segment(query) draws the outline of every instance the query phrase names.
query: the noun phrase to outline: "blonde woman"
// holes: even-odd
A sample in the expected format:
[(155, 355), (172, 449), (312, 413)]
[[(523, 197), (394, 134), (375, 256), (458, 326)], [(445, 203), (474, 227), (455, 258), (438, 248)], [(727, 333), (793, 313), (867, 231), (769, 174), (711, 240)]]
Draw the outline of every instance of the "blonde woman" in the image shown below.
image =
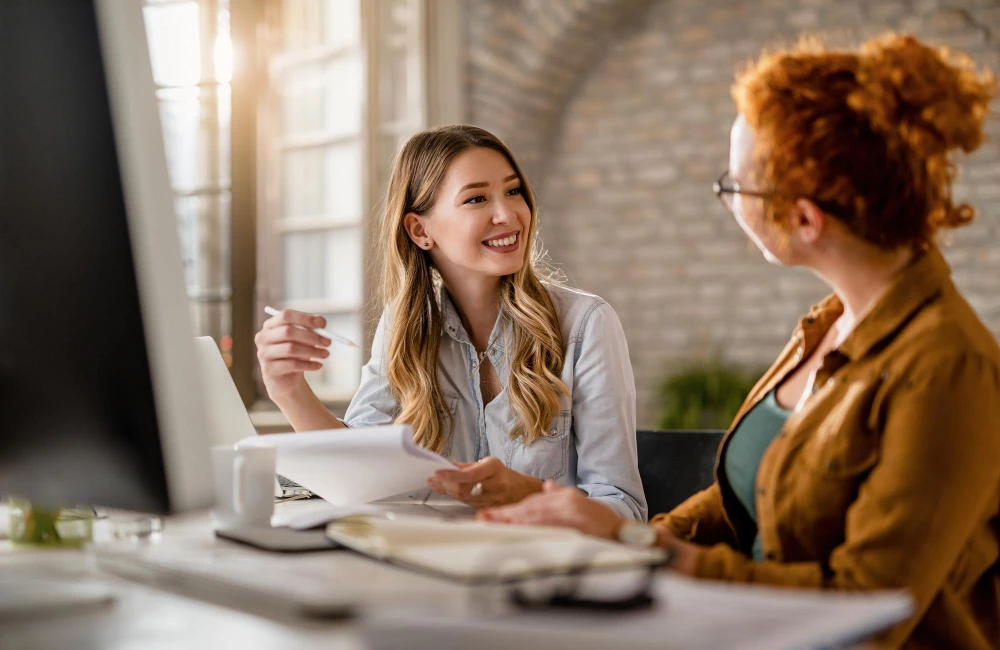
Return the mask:
[(457, 462), (459, 470), (438, 472), (427, 484), (433, 489), (475, 507), (509, 504), (541, 491), (545, 480), (576, 487), (626, 520), (646, 520), (646, 504), (638, 472), (635, 433), (635, 388), (625, 338), (617, 315), (603, 299), (554, 284), (538, 272), (536, 251), (537, 219), (534, 195), (509, 149), (492, 134), (473, 126), (450, 126), (415, 134), (398, 154), (388, 186), (378, 243), (383, 263), (381, 297), (384, 311), (374, 336), (371, 359), (363, 369), (360, 387), (342, 422), (329, 413), (306, 384), (302, 373), (320, 368), (329, 342), (306, 328), (325, 325), (322, 317), (287, 310), (266, 321), (256, 338), (263, 379), (269, 395), (297, 431), (407, 423), (412, 426), (416, 442)]

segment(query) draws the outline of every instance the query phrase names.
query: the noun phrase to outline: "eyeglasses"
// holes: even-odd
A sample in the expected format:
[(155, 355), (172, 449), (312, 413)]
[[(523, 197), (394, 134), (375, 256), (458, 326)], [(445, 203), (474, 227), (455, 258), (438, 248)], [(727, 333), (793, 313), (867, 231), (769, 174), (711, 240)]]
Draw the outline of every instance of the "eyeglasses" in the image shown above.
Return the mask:
[(774, 192), (765, 192), (754, 190), (749, 190), (741, 189), (738, 184), (733, 181), (728, 170), (725, 170), (713, 184), (713, 191), (723, 205), (730, 213), (735, 214), (734, 209), (734, 199), (735, 195), (742, 195), (763, 198), (768, 198), (774, 195)]

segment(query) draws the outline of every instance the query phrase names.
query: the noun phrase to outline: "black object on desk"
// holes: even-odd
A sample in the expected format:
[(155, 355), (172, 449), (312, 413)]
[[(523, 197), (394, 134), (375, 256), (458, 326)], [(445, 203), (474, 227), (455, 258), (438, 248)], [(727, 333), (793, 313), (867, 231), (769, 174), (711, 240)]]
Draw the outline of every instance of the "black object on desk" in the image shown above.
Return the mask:
[(214, 534), (220, 538), (252, 546), (259, 549), (275, 552), (293, 553), (336, 550), (343, 547), (326, 537), (324, 529), (298, 530), (287, 527), (245, 527), (229, 529), (217, 529)]

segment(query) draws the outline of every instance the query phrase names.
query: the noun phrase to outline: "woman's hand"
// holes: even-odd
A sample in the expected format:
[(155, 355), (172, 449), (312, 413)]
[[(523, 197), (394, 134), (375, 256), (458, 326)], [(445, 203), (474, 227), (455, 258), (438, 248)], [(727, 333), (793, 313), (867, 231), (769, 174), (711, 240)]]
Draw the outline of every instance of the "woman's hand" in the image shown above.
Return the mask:
[(694, 576), (698, 557), (703, 548), (691, 542), (683, 541), (675, 537), (665, 526), (655, 525), (658, 534), (657, 545), (666, 549), (671, 554), (667, 566), (672, 570), (685, 575)]
[(613, 510), (592, 499), (575, 487), (562, 487), (551, 481), (546, 481), (542, 493), (531, 496), (516, 504), (503, 507), (491, 508), (478, 512), (479, 520), (520, 524), (547, 525), (575, 528), (586, 534), (607, 539), (616, 539), (618, 530), (624, 522)]
[(304, 372), (322, 369), (322, 360), (329, 356), (327, 348), (332, 342), (308, 328), (325, 326), (325, 318), (291, 310), (283, 310), (279, 315), (267, 319), (255, 337), (262, 378), (269, 397), (280, 407), (280, 402), (298, 397), (309, 390), (304, 377)]
[(496, 457), (486, 457), (476, 463), (458, 463), (459, 470), (438, 470), (428, 481), (427, 485), (436, 492), (446, 495), (477, 509), (485, 507), (513, 504), (542, 490), (542, 482), (538, 479), (509, 469)]
[[(551, 481), (546, 481), (542, 493), (531, 496), (516, 504), (480, 510), (476, 517), (481, 520), (506, 523), (560, 526), (574, 528), (586, 534), (607, 539), (617, 540), (618, 532), (624, 522), (615, 512), (573, 487), (561, 487)], [(694, 575), (696, 565), (701, 549), (698, 545), (678, 539), (664, 526), (654, 525), (657, 532), (657, 545), (668, 550), (672, 556), (668, 567), (685, 575)]]

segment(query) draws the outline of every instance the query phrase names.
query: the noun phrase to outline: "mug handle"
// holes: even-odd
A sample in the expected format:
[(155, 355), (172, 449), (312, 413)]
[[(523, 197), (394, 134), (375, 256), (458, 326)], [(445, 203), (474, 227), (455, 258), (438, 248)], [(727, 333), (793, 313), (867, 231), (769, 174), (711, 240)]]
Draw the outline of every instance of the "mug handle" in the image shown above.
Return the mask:
[(243, 473), (246, 462), (245, 458), (241, 455), (237, 455), (234, 460), (233, 502), (234, 512), (238, 517), (244, 513), (243, 483)]

